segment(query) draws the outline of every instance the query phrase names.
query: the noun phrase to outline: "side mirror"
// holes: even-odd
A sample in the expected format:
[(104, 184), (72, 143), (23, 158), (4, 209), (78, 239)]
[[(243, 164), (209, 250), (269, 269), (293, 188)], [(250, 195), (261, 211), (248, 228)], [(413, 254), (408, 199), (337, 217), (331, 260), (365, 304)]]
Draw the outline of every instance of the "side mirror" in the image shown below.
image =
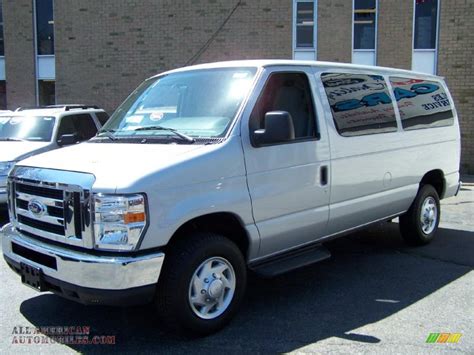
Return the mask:
[(77, 134), (75, 133), (73, 134), (67, 134), (61, 135), (59, 139), (57, 140), (57, 144), (62, 147), (62, 146), (73, 145), (79, 142), (79, 138)]
[(285, 111), (272, 111), (265, 114), (264, 123), (264, 129), (260, 129), (253, 132), (253, 138), (254, 142), (257, 146), (284, 142), (294, 140), (295, 136), (293, 120), (290, 114)]

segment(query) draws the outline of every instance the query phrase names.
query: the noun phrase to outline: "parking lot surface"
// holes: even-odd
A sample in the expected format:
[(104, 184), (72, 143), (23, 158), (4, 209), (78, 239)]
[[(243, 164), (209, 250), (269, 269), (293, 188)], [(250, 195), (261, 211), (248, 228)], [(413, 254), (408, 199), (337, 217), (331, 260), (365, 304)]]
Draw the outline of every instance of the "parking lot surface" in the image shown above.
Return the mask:
[[(18, 276), (11, 271), (4, 262), (0, 263), (1, 290), (0, 295), (0, 353), (93, 353), (100, 352), (129, 353), (157, 352), (176, 353), (187, 352), (198, 353), (285, 352), (308, 353), (394, 353), (398, 354), (453, 353), (474, 354), (474, 184), (468, 179), (470, 183), (464, 186), (457, 197), (443, 200), (441, 224), (436, 240), (428, 246), (415, 248), (406, 247), (400, 238), (397, 223), (383, 223), (328, 243), (327, 247), (332, 253), (332, 259), (266, 281), (251, 275), (245, 303), (234, 321), (218, 334), (200, 339), (184, 339), (163, 332), (150, 307), (118, 308), (97, 306), (88, 307), (68, 301), (50, 293), (39, 293), (22, 285)], [(25, 333), (39, 327), (67, 327), (89, 327), (91, 335), (115, 337), (115, 345), (75, 345), (51, 344), (50, 337), (38, 334), (39, 344), (20, 344), (32, 337)], [(458, 343), (426, 343), (429, 333), (461, 333)], [(6, 223), (7, 218), (4, 212), (0, 218), (0, 225)]]

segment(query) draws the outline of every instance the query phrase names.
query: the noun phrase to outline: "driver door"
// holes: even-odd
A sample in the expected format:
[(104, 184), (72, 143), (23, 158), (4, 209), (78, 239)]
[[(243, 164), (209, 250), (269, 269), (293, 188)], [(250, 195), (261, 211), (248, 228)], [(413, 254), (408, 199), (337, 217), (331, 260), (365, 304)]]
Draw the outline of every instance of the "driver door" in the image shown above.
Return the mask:
[[(315, 240), (325, 235), (329, 214), (330, 181), (329, 174), (329, 145), (324, 117), (315, 88), (315, 79), (311, 67), (292, 67), (266, 68), (255, 90), (260, 94), (254, 94), (243, 117), (241, 128), (247, 172), (248, 185), (253, 207), (254, 218), (261, 237), (259, 257), (268, 256)], [(285, 111), (289, 113), (293, 122), (295, 136), (293, 140), (258, 146), (253, 138), (253, 131), (265, 128), (265, 114), (272, 111)]]

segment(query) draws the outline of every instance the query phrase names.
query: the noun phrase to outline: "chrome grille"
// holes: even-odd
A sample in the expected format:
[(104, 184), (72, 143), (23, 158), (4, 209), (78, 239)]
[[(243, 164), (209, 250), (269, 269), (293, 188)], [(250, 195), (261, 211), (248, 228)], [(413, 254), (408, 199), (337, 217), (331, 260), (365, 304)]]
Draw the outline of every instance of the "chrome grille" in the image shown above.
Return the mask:
[[(12, 223), (18, 231), (31, 236), (35, 236), (73, 245), (92, 248), (91, 210), (90, 205), (90, 190), (79, 185), (68, 183), (62, 183), (31, 179), (32, 172), (41, 172), (38, 177), (43, 177), (46, 169), (26, 168), (19, 168), (11, 174), (8, 184), (10, 212)], [(56, 178), (66, 175), (70, 181), (75, 176), (84, 178), (82, 173), (66, 172), (60, 173), (56, 171)], [(26, 174), (28, 178), (21, 176)], [(50, 175), (46, 175), (50, 181)], [(85, 180), (90, 182), (90, 178)]]
[[(15, 183), (14, 187), (15, 195), (15, 212), (17, 221), (27, 229), (34, 228), (41, 231), (58, 235), (65, 237), (65, 212), (63, 206), (63, 196), (64, 192), (60, 190), (45, 188), (40, 186), (30, 185), (19, 183)], [(29, 210), (29, 205), (33, 202), (44, 205), (46, 210), (40, 215), (36, 215)]]

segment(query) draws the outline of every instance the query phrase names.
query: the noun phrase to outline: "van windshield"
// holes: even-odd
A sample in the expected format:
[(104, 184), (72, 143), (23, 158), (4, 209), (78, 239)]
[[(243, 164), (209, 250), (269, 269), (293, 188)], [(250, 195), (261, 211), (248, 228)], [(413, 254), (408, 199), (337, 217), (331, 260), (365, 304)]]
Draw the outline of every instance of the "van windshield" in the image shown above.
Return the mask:
[(50, 141), (52, 136), (55, 123), (55, 117), (39, 116), (0, 116), (0, 141), (38, 141), (43, 142)]
[(249, 91), (257, 68), (222, 68), (209, 70), (196, 70), (184, 72), (179, 72), (148, 79), (136, 89), (114, 113), (98, 135), (112, 134), (117, 138), (126, 137), (142, 138), (147, 137), (176, 137), (172, 130), (184, 135), (195, 138), (217, 138), (225, 136), (243, 100)]

